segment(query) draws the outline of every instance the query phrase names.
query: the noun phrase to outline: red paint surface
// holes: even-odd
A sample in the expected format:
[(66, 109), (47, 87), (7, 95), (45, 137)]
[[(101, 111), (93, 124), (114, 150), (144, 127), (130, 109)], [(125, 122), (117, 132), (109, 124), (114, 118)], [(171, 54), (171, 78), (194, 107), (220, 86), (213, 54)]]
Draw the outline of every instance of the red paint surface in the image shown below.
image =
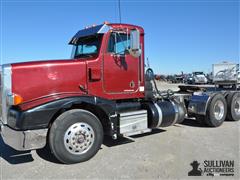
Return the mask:
[(59, 60), (55, 60), (32, 62), (12, 64), (12, 88), (13, 92), (23, 97), (24, 103), (19, 106), (25, 110), (54, 100), (66, 97), (87, 95), (79, 87), (81, 84), (88, 92), (88, 96), (95, 96), (114, 100), (121, 99), (140, 98), (144, 97), (144, 93), (139, 91), (139, 86), (144, 86), (144, 39), (143, 35), (144, 33), (142, 28), (130, 25), (111, 24), (112, 28), (138, 28), (141, 34), (142, 58), (141, 56), (142, 62), (139, 58), (135, 58), (130, 55), (126, 55), (120, 58), (119, 56), (114, 56), (106, 51), (110, 32), (104, 35), (99, 55), (96, 59), (79, 59)]

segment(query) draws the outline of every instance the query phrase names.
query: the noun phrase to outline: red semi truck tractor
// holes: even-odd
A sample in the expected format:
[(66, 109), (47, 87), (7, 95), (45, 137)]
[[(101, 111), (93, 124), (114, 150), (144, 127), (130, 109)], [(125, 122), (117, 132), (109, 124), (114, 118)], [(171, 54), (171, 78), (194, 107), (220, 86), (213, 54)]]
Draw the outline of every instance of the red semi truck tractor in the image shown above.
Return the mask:
[(171, 91), (160, 92), (154, 82), (154, 75), (151, 69), (145, 70), (144, 57), (144, 31), (142, 27), (126, 24), (113, 24), (105, 23), (80, 30), (75, 34), (69, 43), (73, 48), (71, 59), (28, 62), (2, 65), (1, 78), (1, 87), (0, 114), (1, 136), (6, 144), (20, 151), (44, 148), (48, 142), (51, 151), (58, 160), (67, 164), (85, 161), (94, 156), (100, 148), (105, 134), (115, 139), (122, 136), (129, 136), (149, 132), (154, 128), (170, 126), (183, 121), (186, 116), (193, 117), (212, 127), (219, 127), (225, 119), (240, 120), (240, 93), (236, 91), (226, 92), (190, 91), (186, 89), (175, 94)]

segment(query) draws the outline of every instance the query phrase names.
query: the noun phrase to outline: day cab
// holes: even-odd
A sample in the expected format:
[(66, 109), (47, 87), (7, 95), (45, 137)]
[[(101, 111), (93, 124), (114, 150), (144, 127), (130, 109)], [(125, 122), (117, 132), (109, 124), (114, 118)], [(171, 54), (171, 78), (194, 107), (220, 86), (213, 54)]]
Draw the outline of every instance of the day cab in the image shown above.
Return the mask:
[(192, 116), (205, 122), (212, 127), (219, 127), (226, 118), (240, 120), (240, 92), (225, 93), (205, 92), (185, 92), (177, 95), (170, 90), (164, 93), (159, 91), (153, 78), (153, 72), (150, 68), (145, 71), (144, 56), (144, 31), (142, 27), (128, 24), (115, 24), (105, 23), (100, 25), (88, 27), (77, 32), (68, 43), (73, 46), (71, 58), (62, 60), (45, 60), (1, 65), (0, 113), (0, 132), (5, 143), (17, 150), (23, 151), (44, 148), (48, 142), (51, 151), (58, 160), (67, 164), (85, 161), (94, 156), (100, 148), (105, 134), (115, 139), (122, 136), (130, 136), (149, 132), (154, 128), (170, 126), (183, 121), (185, 117)]

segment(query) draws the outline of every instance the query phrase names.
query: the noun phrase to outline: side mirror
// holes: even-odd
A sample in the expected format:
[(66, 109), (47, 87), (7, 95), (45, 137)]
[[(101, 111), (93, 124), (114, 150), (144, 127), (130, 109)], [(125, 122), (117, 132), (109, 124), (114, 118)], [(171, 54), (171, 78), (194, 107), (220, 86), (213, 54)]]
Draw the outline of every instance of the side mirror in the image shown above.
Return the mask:
[(139, 30), (135, 29), (133, 30), (131, 30), (130, 33), (130, 46), (129, 53), (134, 57), (138, 58), (141, 54), (140, 39), (140, 34)]

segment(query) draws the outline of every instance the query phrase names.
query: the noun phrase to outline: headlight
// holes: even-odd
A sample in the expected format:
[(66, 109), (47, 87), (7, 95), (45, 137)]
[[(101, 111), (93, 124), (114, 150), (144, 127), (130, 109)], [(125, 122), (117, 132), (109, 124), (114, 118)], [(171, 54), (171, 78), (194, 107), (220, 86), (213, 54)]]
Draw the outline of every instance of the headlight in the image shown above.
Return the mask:
[(12, 93), (8, 94), (7, 98), (7, 102), (9, 106), (14, 105), (18, 105), (22, 103), (23, 102), (23, 98), (19, 95), (17, 94)]

